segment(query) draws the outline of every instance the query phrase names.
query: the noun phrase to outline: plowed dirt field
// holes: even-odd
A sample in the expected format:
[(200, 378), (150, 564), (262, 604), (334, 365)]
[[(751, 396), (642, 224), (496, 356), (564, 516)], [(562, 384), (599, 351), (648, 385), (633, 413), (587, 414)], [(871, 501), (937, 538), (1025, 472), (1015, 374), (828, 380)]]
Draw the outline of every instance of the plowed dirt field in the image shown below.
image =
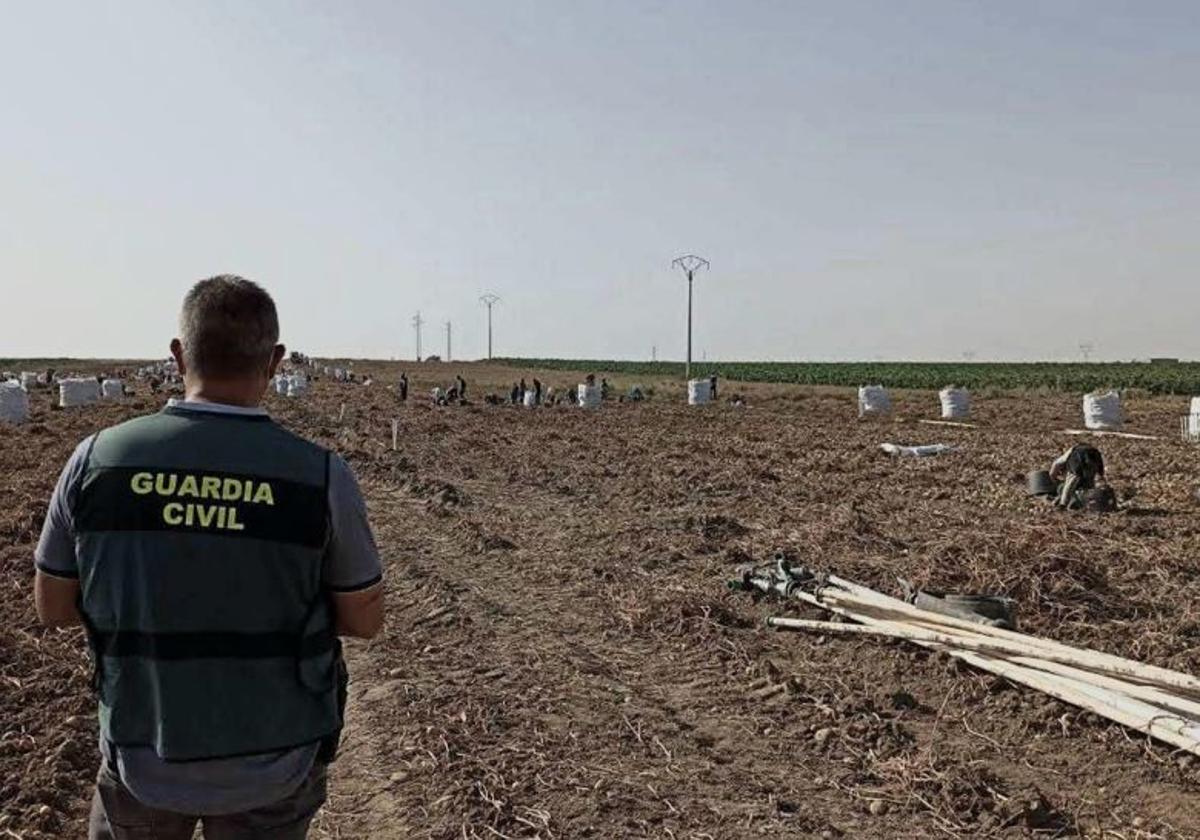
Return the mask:
[[(1097, 439), (1124, 509), (1111, 515), (1061, 513), (1025, 496), (1024, 472), (1045, 465), (1073, 439), (1057, 432), (1080, 424), (1077, 396), (976, 394), (974, 430), (917, 423), (936, 416), (936, 394), (897, 392), (894, 418), (860, 422), (852, 390), (744, 386), (748, 407), (681, 405), (678, 385), (643, 404), (608, 403), (599, 410), (483, 406), (478, 391), (528, 372), (466, 366), (474, 406), (434, 408), (423, 395), (435, 379), (449, 381), (459, 366), (411, 366), (412, 398), (402, 407), (390, 387), (399, 367), (380, 363), (371, 387), (319, 381), (304, 399), (267, 399), (278, 421), (344, 454), (361, 479), (386, 566), (388, 626), (375, 641), (348, 644), (352, 680), (350, 722), (316, 838), (633, 838), (1078, 836), (1119, 838), (1200, 837), (1200, 776), (1189, 758), (1085, 712), (903, 643), (780, 633), (763, 627), (767, 614), (820, 614), (726, 590), (739, 565), (769, 560), (774, 551), (893, 593), (898, 575), (941, 590), (1004, 592), (1017, 600), (1022, 630), (1200, 674), (1200, 508), (1193, 498), (1200, 452), (1177, 439), (1184, 399), (1128, 397), (1129, 428), (1160, 440)], [(90, 432), (163, 404), (139, 384), (137, 395), (118, 404), (52, 411), (48, 391), (35, 394), (32, 422), (0, 434), (0, 838), (81, 838), (96, 760), (96, 722), (82, 634), (40, 629), (32, 607), (32, 552), (58, 471), (76, 442)], [(877, 449), (884, 442), (956, 444), (959, 451), (929, 459), (893, 459)]]

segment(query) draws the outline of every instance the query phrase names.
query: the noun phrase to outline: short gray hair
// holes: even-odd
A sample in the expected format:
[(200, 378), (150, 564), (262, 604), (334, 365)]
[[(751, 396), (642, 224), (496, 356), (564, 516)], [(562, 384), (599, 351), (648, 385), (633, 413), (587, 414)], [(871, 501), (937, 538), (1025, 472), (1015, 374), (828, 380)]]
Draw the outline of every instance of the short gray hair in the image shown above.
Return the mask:
[(236, 275), (219, 275), (197, 282), (185, 296), (180, 316), (180, 337), (186, 369), (200, 375), (221, 378), (238, 378), (262, 371), (269, 362), (279, 339), (279, 327), (276, 307), (270, 295), (256, 283)]

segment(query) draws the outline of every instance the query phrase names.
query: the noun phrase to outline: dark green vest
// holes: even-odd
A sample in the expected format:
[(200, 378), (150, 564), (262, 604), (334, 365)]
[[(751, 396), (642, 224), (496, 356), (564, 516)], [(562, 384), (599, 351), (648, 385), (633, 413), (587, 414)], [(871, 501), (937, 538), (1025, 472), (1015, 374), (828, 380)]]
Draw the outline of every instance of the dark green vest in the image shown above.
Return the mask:
[(192, 760), (268, 752), (323, 740), (341, 728), (336, 689), (340, 655), (330, 604), (321, 586), (321, 568), (329, 531), (327, 451), (288, 432), (264, 416), (244, 416), (169, 409), (102, 431), (94, 441), (73, 500), (82, 607), (96, 662), (102, 736), (118, 746), (151, 746), (165, 760)]

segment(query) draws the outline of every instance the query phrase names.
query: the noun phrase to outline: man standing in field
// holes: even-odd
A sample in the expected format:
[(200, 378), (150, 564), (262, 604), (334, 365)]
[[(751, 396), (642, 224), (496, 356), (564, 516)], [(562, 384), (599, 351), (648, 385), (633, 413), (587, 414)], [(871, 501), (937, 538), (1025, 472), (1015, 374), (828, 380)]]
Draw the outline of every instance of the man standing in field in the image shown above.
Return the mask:
[(346, 676), (338, 636), (373, 637), (383, 625), (381, 566), (356, 480), (343, 459), (277, 426), (259, 405), (283, 355), (275, 304), (260, 286), (236, 276), (221, 276), (198, 282), (184, 298), (179, 336), (170, 345), (186, 387), (184, 400), (171, 400), (163, 411), (104, 430), (82, 442), (69, 460), (56, 487), (36, 553), (35, 597), (38, 614), (48, 626), (84, 625), (94, 657), (102, 758), (89, 827), (91, 840), (190, 840), (199, 821), (208, 840), (303, 838), (325, 797), (327, 764), (333, 759), (343, 722)]

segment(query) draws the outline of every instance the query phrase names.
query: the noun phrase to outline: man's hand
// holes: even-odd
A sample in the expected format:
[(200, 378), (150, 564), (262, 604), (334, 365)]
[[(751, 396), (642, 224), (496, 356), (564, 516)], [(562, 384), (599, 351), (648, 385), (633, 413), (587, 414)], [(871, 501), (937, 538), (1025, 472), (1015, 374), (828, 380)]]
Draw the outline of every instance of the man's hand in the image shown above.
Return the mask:
[(38, 616), (42, 623), (49, 627), (68, 627), (82, 624), (82, 619), (77, 606), (80, 588), (79, 580), (71, 578), (57, 577), (37, 570), (35, 582), (35, 605)]
[(333, 593), (333, 600), (336, 623), (336, 631), (338, 635), (369, 639), (373, 638), (382, 628), (384, 615), (383, 611), (384, 597), (382, 581), (365, 589), (346, 593)]

